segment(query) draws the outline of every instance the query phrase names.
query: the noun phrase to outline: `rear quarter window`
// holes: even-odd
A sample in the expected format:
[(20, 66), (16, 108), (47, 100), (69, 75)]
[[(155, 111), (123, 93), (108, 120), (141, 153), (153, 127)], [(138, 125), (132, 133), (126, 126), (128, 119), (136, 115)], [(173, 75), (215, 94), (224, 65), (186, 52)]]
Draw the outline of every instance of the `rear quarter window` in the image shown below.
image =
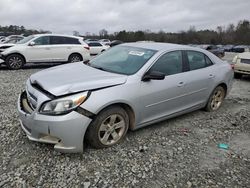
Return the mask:
[(202, 52), (194, 51), (187, 51), (187, 57), (189, 65), (190, 70), (195, 70), (207, 67), (213, 65), (212, 61), (204, 54)]

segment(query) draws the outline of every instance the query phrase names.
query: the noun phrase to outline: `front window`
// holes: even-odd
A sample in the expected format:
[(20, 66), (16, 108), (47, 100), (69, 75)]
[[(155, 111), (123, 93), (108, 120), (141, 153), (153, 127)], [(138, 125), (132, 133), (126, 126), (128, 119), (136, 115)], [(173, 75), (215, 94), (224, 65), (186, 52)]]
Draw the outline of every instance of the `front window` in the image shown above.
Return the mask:
[(26, 37), (23, 39), (17, 42), (17, 44), (24, 44), (28, 42), (34, 38), (34, 35), (29, 35), (31, 36)]
[(36, 46), (37, 45), (49, 45), (50, 43), (49, 36), (42, 36), (34, 40)]
[(182, 52), (180, 51), (172, 51), (174, 52), (170, 52), (163, 55), (158, 59), (156, 63), (152, 66), (150, 70), (153, 71), (157, 71), (165, 74), (166, 75), (171, 75), (180, 73), (183, 71), (182, 60)]
[(127, 46), (118, 46), (110, 49), (104, 53), (103, 53), (90, 61), (91, 66), (105, 71), (112, 72), (120, 74), (131, 75), (135, 73), (153, 56), (157, 51), (149, 49), (140, 48)]

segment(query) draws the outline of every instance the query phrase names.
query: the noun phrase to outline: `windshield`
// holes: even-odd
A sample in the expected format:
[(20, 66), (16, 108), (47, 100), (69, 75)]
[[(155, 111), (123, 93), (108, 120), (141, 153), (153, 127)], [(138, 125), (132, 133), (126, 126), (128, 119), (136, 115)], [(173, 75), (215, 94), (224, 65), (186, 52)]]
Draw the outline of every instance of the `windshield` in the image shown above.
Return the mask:
[(126, 46), (117, 46), (112, 48), (100, 55), (93, 59), (89, 62), (90, 66), (106, 71), (120, 74), (131, 75), (135, 73), (157, 52), (154, 50), (141, 48)]
[(22, 44), (26, 43), (35, 37), (33, 36), (35, 35), (31, 35), (27, 37), (26, 37), (23, 39), (17, 42), (17, 44)]

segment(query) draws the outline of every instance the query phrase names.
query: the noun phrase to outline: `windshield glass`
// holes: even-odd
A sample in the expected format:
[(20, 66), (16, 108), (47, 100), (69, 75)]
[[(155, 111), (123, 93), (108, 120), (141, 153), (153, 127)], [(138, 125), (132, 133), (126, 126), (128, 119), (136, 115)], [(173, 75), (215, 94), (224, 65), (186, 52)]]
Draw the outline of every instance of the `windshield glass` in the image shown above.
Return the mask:
[(141, 48), (126, 46), (117, 46), (110, 49), (109, 50), (93, 59), (89, 62), (90, 66), (106, 71), (120, 74), (131, 75), (135, 73), (157, 52), (154, 50)]
[(22, 44), (26, 43), (35, 37), (33, 36), (35, 35), (31, 35), (27, 37), (26, 37), (23, 39), (17, 42), (17, 44)]

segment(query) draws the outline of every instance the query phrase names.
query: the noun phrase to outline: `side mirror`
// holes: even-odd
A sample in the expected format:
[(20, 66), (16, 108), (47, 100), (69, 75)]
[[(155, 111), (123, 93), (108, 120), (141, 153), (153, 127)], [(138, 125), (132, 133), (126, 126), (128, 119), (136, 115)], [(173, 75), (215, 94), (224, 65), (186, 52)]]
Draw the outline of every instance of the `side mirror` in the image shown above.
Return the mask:
[(146, 73), (145, 73), (142, 78), (141, 80), (143, 81), (156, 80), (164, 80), (165, 78), (165, 74), (161, 72), (155, 71), (150, 71)]
[(35, 43), (36, 42), (32, 41), (27, 45), (32, 46), (36, 45), (35, 44)]

